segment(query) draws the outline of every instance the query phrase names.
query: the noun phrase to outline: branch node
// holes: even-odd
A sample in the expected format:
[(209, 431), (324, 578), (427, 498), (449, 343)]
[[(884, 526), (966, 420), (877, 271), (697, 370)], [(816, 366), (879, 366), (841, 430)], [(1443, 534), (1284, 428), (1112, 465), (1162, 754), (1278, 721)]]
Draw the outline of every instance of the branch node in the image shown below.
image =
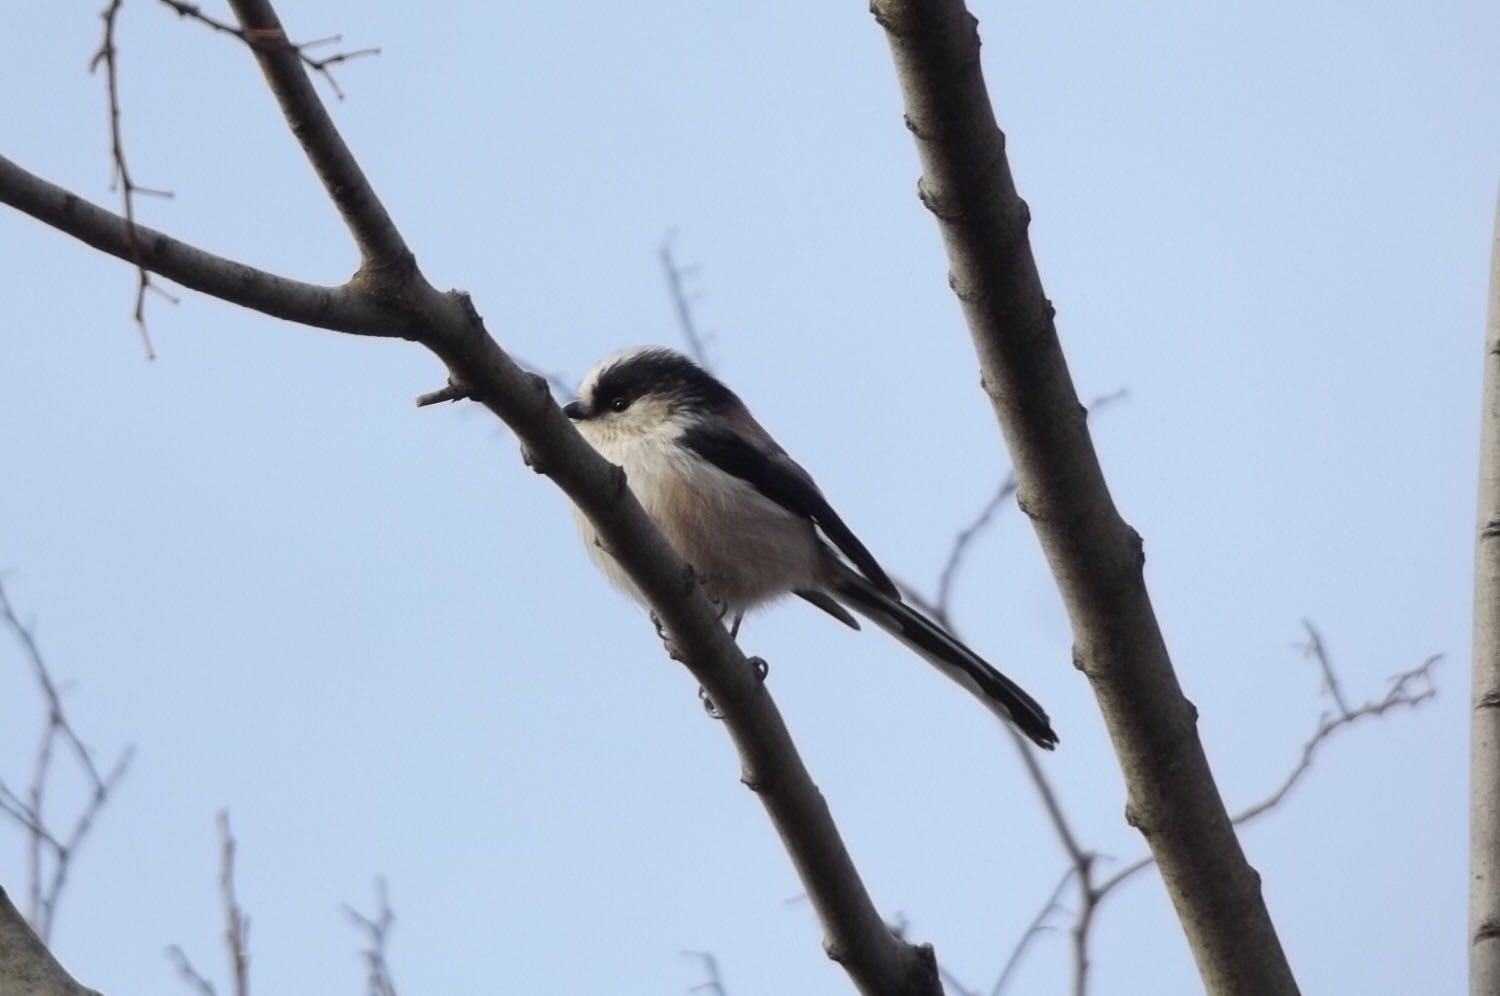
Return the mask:
[(935, 216), (946, 223), (956, 223), (965, 216), (957, 198), (949, 199), (940, 192), (930, 187), (925, 176), (919, 176), (917, 183), (917, 191), (920, 202)]
[(1073, 667), (1087, 677), (1090, 673), (1089, 668), (1085, 660), (1084, 654), (1078, 644), (1074, 642), (1071, 658)]
[(1043, 517), (1026, 494), (1018, 488), (1016, 495), (1016, 503), (1021, 512), (1034, 522), (1043, 521)]

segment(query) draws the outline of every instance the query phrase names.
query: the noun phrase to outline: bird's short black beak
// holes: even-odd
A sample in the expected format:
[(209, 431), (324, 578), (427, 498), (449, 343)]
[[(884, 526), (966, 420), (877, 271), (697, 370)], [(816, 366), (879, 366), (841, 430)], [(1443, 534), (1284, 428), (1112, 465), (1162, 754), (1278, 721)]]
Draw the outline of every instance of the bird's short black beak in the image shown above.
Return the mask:
[(563, 406), (562, 411), (569, 419), (576, 421), (584, 418), (586, 414), (584, 409), (579, 401), (573, 401)]

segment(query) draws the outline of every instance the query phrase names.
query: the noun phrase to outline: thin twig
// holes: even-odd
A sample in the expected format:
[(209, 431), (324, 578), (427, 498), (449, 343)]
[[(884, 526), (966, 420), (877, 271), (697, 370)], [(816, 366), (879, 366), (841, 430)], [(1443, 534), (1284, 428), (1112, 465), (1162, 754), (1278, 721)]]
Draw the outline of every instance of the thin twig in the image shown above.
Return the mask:
[[(310, 55), (307, 50), (315, 47), (341, 42), (342, 35), (333, 35), (306, 42), (291, 44), (307, 68), (323, 77), (338, 100), (344, 100), (345, 94), (330, 71), (332, 67), (356, 58), (379, 55), (381, 50), (377, 46), (344, 51), (320, 58)], [(215, 18), (203, 12), (198, 5), (177, 0), (159, 0), (183, 18), (196, 21), (218, 32), (232, 36), (253, 48), (258, 38), (254, 38), (239, 26)]]
[(685, 950), (680, 952), (682, 956), (695, 959), (701, 962), (707, 977), (706, 981), (693, 986), (687, 991), (691, 993), (705, 992), (713, 996), (728, 996), (728, 992), (723, 983), (717, 959), (712, 953), (703, 951)]
[[(328, 114), (301, 60), (286, 41), (270, 0), (228, 0), (242, 28), (256, 37), (255, 57), (289, 125), (359, 249), (362, 262), (353, 279), (320, 300), (309, 299), (293, 284), (290, 302), (278, 294), (244, 292), (210, 258), (177, 256), (185, 247), (159, 236), (148, 247), (160, 269), (184, 270), (225, 297), (285, 317), (294, 309), (308, 323), (344, 331), (400, 335), (420, 343), (443, 361), (453, 379), (472, 385), (484, 404), (514, 430), (527, 450), (539, 457), (546, 473), (593, 523), (607, 547), (658, 614), (693, 675), (718, 706), (741, 759), (742, 781), (758, 798), (777, 831), (806, 890), (824, 933), (824, 948), (863, 993), (937, 996), (939, 986), (930, 947), (900, 943), (884, 926), (822, 796), (806, 770), (771, 696), (730, 636), (688, 568), (625, 485), (621, 474), (580, 436), (546, 390), (499, 348), (466, 293), (438, 291), (424, 278), (402, 236)], [(93, 227), (106, 214), (80, 208), (74, 197), (0, 159), (0, 200), (109, 252), (119, 250), (119, 239)]]
[(348, 904), (343, 905), (346, 915), (366, 936), (368, 945), (361, 953), (366, 963), (367, 971), (368, 996), (397, 996), (396, 990), (387, 959), (387, 943), (395, 919), (389, 900), (386, 880), (382, 877), (376, 879), (377, 909), (373, 916), (366, 916)]
[(153, 291), (175, 304), (178, 299), (153, 282), (147, 266), (135, 220), (135, 194), (172, 198), (172, 192), (144, 187), (135, 183), (127, 163), (121, 127), (121, 106), (118, 76), (118, 51), (115, 41), (117, 21), (124, 0), (108, 0), (101, 15), (104, 25), (102, 42), (90, 61), (90, 71), (96, 71), (102, 64), (105, 69), (110, 126), (113, 183), (121, 192), (125, 222), (124, 232), (130, 248), (137, 275), (137, 285), (133, 313), (148, 359), (154, 359), (155, 355), (145, 317), (145, 298), (148, 291)]
[[(946, 626), (950, 615), (953, 586), (970, 547), (992, 522), (995, 515), (1017, 491), (1018, 481), (1013, 469), (1004, 478), (992, 496), (973, 519), (957, 533), (939, 577), (936, 597), (930, 605), (930, 612)], [(1097, 396), (1087, 407), (1087, 413), (1092, 415), (1128, 397), (1128, 389), (1122, 387), (1108, 394)]]
[(1075, 869), (1071, 867), (1064, 872), (1047, 900), (1016, 944), (991, 990), (991, 996), (1001, 996), (1032, 942), (1043, 934), (1053, 929), (1049, 922), (1052, 916), (1063, 908), (1059, 905), (1060, 896), (1075, 873)]
[(180, 977), (200, 996), (217, 996), (217, 992), (211, 981), (202, 975), (193, 965), (183, 950), (178, 945), (171, 945), (166, 950), (166, 955), (176, 969)]
[(675, 232), (669, 232), (660, 246), (658, 255), (664, 272), (680, 330), (688, 346), (689, 351), (695, 361), (706, 370), (712, 369), (705, 350), (709, 337), (699, 332), (692, 310), (692, 300), (684, 285), (684, 278), (695, 271), (695, 267), (684, 267), (678, 264), (673, 255), (672, 248)]
[(225, 941), (231, 972), (233, 996), (248, 996), (248, 936), (250, 924), (237, 902), (234, 887), (234, 863), (236, 844), (231, 832), (228, 813), (225, 809), (218, 814), (218, 827), (221, 839), (220, 887), (225, 917)]
[[(1296, 784), (1310, 771), (1316, 755), (1334, 734), (1364, 718), (1381, 716), (1394, 709), (1418, 707), (1437, 694), (1432, 681), (1432, 670), (1442, 658), (1441, 654), (1430, 656), (1416, 667), (1392, 677), (1385, 696), (1351, 708), (1341, 702), (1339, 715), (1321, 717), (1315, 731), (1304, 744), (1298, 761), (1278, 786), (1262, 799), (1242, 809), (1231, 818), (1235, 826), (1249, 823), (1282, 803)], [(1125, 866), (1099, 884), (1099, 892), (1103, 895), (1134, 875), (1155, 863), (1147, 856)], [(1308, 644), (1309, 655), (1317, 658), (1326, 675), (1332, 675), (1332, 670), (1322, 642), (1320, 638), (1315, 643)], [(1316, 635), (1310, 624), (1306, 624), (1310, 633)], [(1413, 691), (1414, 684), (1420, 689)]]
[(1350, 712), (1349, 706), (1344, 698), (1339, 680), (1330, 663), (1326, 648), (1319, 633), (1309, 620), (1304, 619), (1302, 623), (1307, 635), (1307, 642), (1300, 646), (1305, 658), (1315, 659), (1319, 664), (1323, 679), (1323, 690), (1332, 697), (1341, 715), (1347, 717)]
[[(0, 620), (16, 639), (29, 663), (44, 700), (46, 716), (25, 798), (0, 779), (0, 812), (27, 832), (29, 920), (43, 942), (49, 938), (60, 899), (70, 873), (72, 861), (129, 768), (135, 748), (128, 744), (107, 772), (101, 773), (88, 749), (66, 715), (58, 688), (46, 665), (32, 627), (23, 622), (0, 581)], [(64, 742), (88, 783), (89, 797), (65, 833), (50, 827), (45, 814), (46, 794), (54, 776), (57, 742)]]
[[(1431, 672), (1443, 655), (1431, 655), (1416, 667), (1392, 676), (1386, 695), (1353, 708), (1339, 701), (1340, 712), (1333, 716), (1323, 715), (1310, 738), (1304, 744), (1299, 759), (1282, 781), (1268, 795), (1234, 814), (1231, 821), (1237, 826), (1247, 824), (1280, 805), (1310, 770), (1318, 752), (1336, 733), (1367, 717), (1379, 717), (1395, 709), (1416, 708), (1437, 695)], [(1099, 885), (1101, 896), (1154, 863), (1148, 856), (1124, 866)], [(1320, 637), (1305, 646), (1309, 655), (1316, 658), (1326, 677), (1334, 675), (1322, 641)], [(1305, 623), (1311, 636), (1318, 636), (1311, 625)]]

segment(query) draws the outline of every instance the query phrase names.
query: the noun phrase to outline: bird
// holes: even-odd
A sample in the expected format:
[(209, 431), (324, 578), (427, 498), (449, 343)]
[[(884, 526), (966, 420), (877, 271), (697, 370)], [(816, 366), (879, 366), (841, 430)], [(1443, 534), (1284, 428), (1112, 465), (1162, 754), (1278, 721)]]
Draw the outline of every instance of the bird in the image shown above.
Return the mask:
[[(999, 672), (936, 621), (905, 602), (890, 576), (834, 510), (812, 478), (756, 420), (735, 392), (693, 360), (668, 347), (645, 345), (607, 355), (586, 374), (575, 399), (562, 408), (582, 435), (601, 455), (624, 470), (627, 486), (678, 554), (689, 564), (708, 594), (734, 618), (734, 635), (745, 612), (792, 593), (856, 630), (860, 627), (850, 608), (884, 630), (965, 689), (1041, 748), (1052, 750), (1059, 741), (1043, 708), (1017, 684)], [(614, 585), (645, 606), (648, 601), (604, 545), (586, 516), (574, 509), (579, 528), (592, 560)]]

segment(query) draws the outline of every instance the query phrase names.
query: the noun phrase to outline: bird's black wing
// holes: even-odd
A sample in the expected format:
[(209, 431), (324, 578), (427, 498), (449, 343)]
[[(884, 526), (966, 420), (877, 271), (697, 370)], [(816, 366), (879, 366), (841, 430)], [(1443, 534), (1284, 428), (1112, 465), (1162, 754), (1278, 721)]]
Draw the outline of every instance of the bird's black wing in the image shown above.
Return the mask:
[(735, 432), (696, 426), (685, 433), (681, 441), (684, 446), (722, 471), (747, 482), (763, 495), (795, 514), (806, 518), (816, 525), (841, 552), (882, 592), (899, 599), (896, 587), (871, 554), (834, 511), (805, 470), (784, 454), (760, 449)]

